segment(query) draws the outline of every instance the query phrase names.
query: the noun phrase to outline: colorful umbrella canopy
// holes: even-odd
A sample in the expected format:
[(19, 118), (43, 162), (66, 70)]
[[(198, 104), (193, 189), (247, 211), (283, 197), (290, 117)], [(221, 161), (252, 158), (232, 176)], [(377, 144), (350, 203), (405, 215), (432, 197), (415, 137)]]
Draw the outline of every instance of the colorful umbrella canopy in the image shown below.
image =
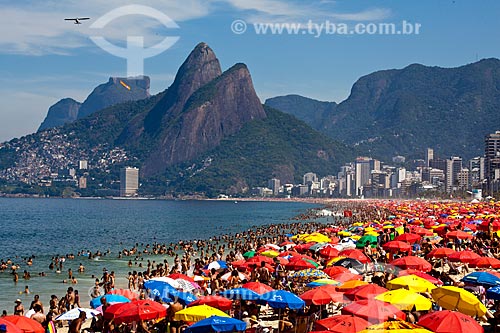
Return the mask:
[(327, 289), (321, 288), (315, 288), (304, 293), (299, 296), (302, 300), (304, 300), (307, 306), (312, 304), (317, 305), (323, 305), (328, 304), (334, 302), (343, 302), (343, 294), (339, 292), (332, 292)]
[(402, 288), (406, 289), (410, 291), (419, 292), (429, 292), (436, 288), (436, 286), (425, 279), (418, 276), (412, 275), (408, 275), (406, 276), (402, 276), (394, 279), (388, 282), (386, 286), (389, 290), (399, 289)]
[(327, 258), (337, 257), (339, 255), (339, 251), (332, 245), (329, 244), (320, 249), (319, 252), (320, 256)]
[(325, 273), (324, 272), (317, 269), (314, 269), (310, 268), (312, 269), (307, 269), (294, 272), (290, 274), (289, 273), (289, 277), (296, 278), (313, 278), (317, 279), (322, 278), (329, 278), (329, 276)]
[(341, 282), (345, 282), (353, 280), (362, 280), (363, 278), (363, 276), (358, 274), (354, 274), (349, 272), (343, 272), (345, 273), (340, 273), (333, 276), (332, 278), (337, 281)]
[[(21, 330), (25, 333), (43, 333), (46, 331), (45, 330), (42, 325), (38, 322), (32, 319), (28, 318), (24, 316), (12, 315), (7, 315), (9, 316), (2, 317), (2, 319), (9, 322), (13, 324), (19, 329)], [(9, 330), (8, 333), (10, 333)]]
[(184, 274), (179, 273), (176, 273), (168, 275), (168, 277), (175, 280), (182, 279), (192, 283), (196, 283), (195, 282), (194, 278), (188, 276)]
[(332, 259), (328, 264), (333, 263), (333, 265), (342, 267), (355, 269), (355, 270), (359, 272), (363, 272), (365, 268), (363, 263), (356, 259), (347, 257), (338, 257), (338, 261), (337, 258)]
[(219, 295), (228, 299), (235, 300), (256, 300), (260, 299), (260, 294), (259, 294), (252, 290), (245, 288), (236, 288), (228, 290), (227, 290), (220, 293)]
[(262, 262), (269, 263), (267, 264), (273, 265), (274, 263), (273, 259), (265, 256), (259, 255), (257, 255), (247, 260), (247, 263), (251, 264), (255, 264), (260, 267), (261, 263)]
[(218, 260), (218, 261), (211, 262), (211, 263), (204, 267), (204, 269), (208, 269), (209, 270), (213, 269), (217, 270), (222, 269), (226, 269), (227, 267), (227, 265), (225, 261)]
[(341, 282), (336, 281), (331, 279), (319, 279), (315, 280), (306, 284), (307, 287), (317, 287), (325, 285), (341, 285)]
[(390, 264), (404, 269), (416, 269), (424, 272), (428, 272), (432, 269), (432, 265), (424, 259), (419, 257), (413, 256), (405, 256), (392, 261)]
[(456, 310), (462, 313), (472, 316), (476, 316), (481, 317), (485, 314), (487, 310), (485, 306), (471, 293), (463, 289), (457, 287), (451, 286), (444, 286), (432, 290), (432, 296), (436, 303), (442, 307), (449, 310)]
[(448, 310), (447, 310), (430, 313), (422, 316), (418, 322), (418, 324), (436, 333), (461, 333), (465, 332), (484, 333), (484, 328), (480, 325), (471, 317), (462, 313)]
[(479, 271), (468, 274), (461, 279), (461, 281), (469, 283), (476, 284), (484, 285), (490, 287), (500, 285), (500, 277), (497, 276), (485, 271)]
[(110, 293), (108, 294), (121, 295), (132, 301), (133, 300), (135, 300), (139, 298), (139, 295), (136, 293), (128, 289), (114, 289), (108, 292)]
[(446, 258), (450, 255), (457, 252), (455, 250), (448, 248), (437, 248), (435, 249), (434, 249), (425, 257), (430, 258)]
[(149, 279), (151, 280), (146, 281), (146, 283), (152, 281), (163, 282), (168, 284), (174, 288), (176, 289), (181, 287), (180, 286), (177, 281), (169, 277), (162, 276), (160, 277), (156, 277)]
[(476, 259), (480, 258), (480, 255), (472, 251), (466, 250), (462, 251), (460, 251), (453, 253), (448, 256), (448, 259), (453, 262), (458, 262), (469, 263), (475, 260)]
[(446, 238), (457, 239), (472, 239), (473, 237), (471, 234), (464, 232), (460, 230), (455, 230), (457, 231), (452, 231), (447, 233), (446, 236)]
[(256, 255), (256, 251), (255, 250), (251, 250), (246, 252), (243, 254), (243, 257), (249, 259), (247, 258), (251, 258), (255, 256)]
[(347, 315), (337, 315), (324, 319), (316, 321), (314, 325), (315, 330), (323, 330), (336, 333), (356, 333), (364, 329), (371, 324), (363, 318)]
[(489, 299), (500, 300), (500, 286), (494, 286), (496, 287), (492, 287), (488, 289), (487, 289), (486, 293), (486, 297)]
[(337, 287), (337, 290), (341, 291), (345, 291), (350, 290), (357, 287), (365, 285), (368, 285), (369, 283), (365, 281), (355, 280), (351, 280), (342, 284), (341, 286)]
[(7, 332), (10, 333), (24, 333), (24, 331), (19, 328), (13, 323), (2, 318), (0, 318), (0, 324), (2, 324), (6, 326), (7, 328)]
[(332, 266), (323, 270), (323, 272), (327, 274), (331, 277), (338, 273), (349, 272), (349, 269), (345, 267), (341, 266)]
[(207, 305), (199, 305), (197, 306), (189, 307), (179, 311), (174, 314), (174, 320), (180, 321), (191, 322), (197, 322), (202, 320), (213, 316), (226, 317), (231, 317), (224, 312), (218, 309), (211, 307)]
[(249, 282), (243, 285), (242, 286), (242, 287), (250, 290), (256, 292), (256, 293), (261, 295), (268, 292), (273, 291), (274, 289), (267, 285), (263, 283), (259, 282)]
[(387, 291), (387, 289), (379, 286), (375, 284), (369, 284), (365, 285), (362, 285), (347, 291), (344, 293), (345, 297), (351, 300), (356, 301), (364, 299), (373, 299), (377, 296)]
[(62, 314), (54, 318), (54, 320), (73, 320), (77, 319), (80, 315), (81, 312), (86, 312), (86, 318), (88, 319), (98, 315), (102, 312), (99, 312), (99, 311), (87, 308), (75, 308)]
[(471, 267), (484, 268), (491, 268), (495, 269), (500, 268), (500, 260), (495, 258), (487, 257), (481, 257), (471, 261), (470, 264)]
[(149, 320), (162, 318), (166, 316), (166, 308), (160, 304), (151, 300), (138, 300), (128, 303), (122, 303), (109, 306), (106, 310), (103, 315), (105, 319), (113, 319), (116, 324), (127, 323), (143, 320)]
[(246, 322), (232, 318), (217, 316), (213, 316), (208, 318), (201, 320), (185, 329), (185, 332), (190, 333), (198, 333), (221, 332), (241, 332), (246, 330)]
[(374, 325), (368, 327), (364, 330), (360, 331), (360, 333), (432, 333), (432, 332), (420, 326), (409, 323), (404, 321), (398, 320), (393, 320)]
[(206, 296), (201, 298), (200, 298), (193, 302), (189, 303), (188, 307), (190, 307), (200, 305), (208, 305), (215, 308), (225, 311), (230, 310), (232, 306), (232, 301), (224, 297), (220, 296)]
[(391, 252), (410, 252), (411, 250), (411, 245), (405, 242), (399, 241), (389, 241), (382, 246), (386, 251)]
[(108, 303), (125, 303), (130, 302), (130, 300), (124, 296), (120, 295), (106, 294), (108, 295), (100, 296), (95, 298), (90, 301), (90, 306), (94, 309), (102, 305), (101, 300), (102, 297), (106, 297), (105, 298)]
[(411, 244), (416, 242), (420, 240), (421, 238), (421, 236), (417, 234), (409, 233), (406, 233), (399, 235), (393, 239), (395, 240), (393, 241), (399, 241), (406, 242)]
[(346, 249), (348, 250), (344, 250), (339, 253), (339, 256), (343, 256), (355, 259), (361, 262), (362, 263), (368, 263), (372, 261), (361, 251), (357, 249)]
[(413, 275), (420, 277), (428, 281), (433, 284), (438, 285), (443, 285), (443, 282), (439, 279), (432, 276), (426, 273), (417, 270), (411, 269), (406, 269), (408, 270), (403, 270), (399, 271), (398, 276), (402, 276)]
[(378, 240), (376, 236), (372, 235), (363, 235), (356, 243), (356, 248), (363, 248), (368, 245), (373, 246), (371, 247), (376, 247)]
[(361, 300), (352, 303), (342, 308), (341, 313), (347, 315), (352, 315), (357, 316), (366, 320), (372, 323), (380, 323), (386, 321), (390, 318), (394, 318), (395, 317), (403, 320), (407, 317), (404, 313), (392, 305), (391, 304), (376, 300)]
[(314, 269), (318, 267), (319, 266), (315, 261), (308, 259), (303, 258), (299, 258), (295, 260), (292, 259), (288, 264), (284, 265), (286, 269), (295, 271), (307, 269)]
[(432, 309), (432, 302), (423, 296), (414, 292), (411, 292), (405, 289), (397, 289), (395, 290), (387, 291), (375, 297), (375, 299), (389, 303), (393, 305), (400, 310), (411, 311), (414, 307), (416, 311), (426, 311)]
[(275, 308), (288, 308), (292, 310), (296, 310), (301, 309), (305, 306), (305, 302), (300, 298), (296, 295), (287, 291), (281, 290), (275, 290), (270, 292), (266, 293), (261, 296), (261, 301), (268, 303), (270, 307)]

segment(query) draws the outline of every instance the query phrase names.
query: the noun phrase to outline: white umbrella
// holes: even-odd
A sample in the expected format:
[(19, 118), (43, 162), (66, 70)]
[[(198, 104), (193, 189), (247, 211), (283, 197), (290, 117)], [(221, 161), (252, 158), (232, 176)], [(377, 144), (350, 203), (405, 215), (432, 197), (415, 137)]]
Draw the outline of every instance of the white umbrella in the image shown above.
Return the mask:
[(279, 246), (274, 244), (268, 243), (269, 244), (265, 244), (264, 247), (268, 247), (273, 248), (277, 250), (281, 249), (280, 248)]
[(162, 276), (163, 277), (156, 277), (149, 279), (155, 281), (159, 281), (167, 283), (172, 286), (172, 287), (176, 289), (181, 288), (180, 284), (175, 280), (171, 278)]
[(190, 292), (191, 291), (197, 288), (190, 282), (180, 278), (175, 280), (180, 286), (180, 288), (184, 291)]
[(76, 308), (71, 310), (56, 317), (55, 320), (74, 320), (78, 318), (79, 318), (81, 312), (85, 312), (87, 316), (87, 319), (96, 316), (101, 313), (99, 311), (87, 308)]
[(35, 310), (33, 309), (31, 309), (27, 311), (24, 316), (28, 318), (31, 318), (32, 315), (35, 314)]
[[(240, 280), (249, 280), (249, 277), (244, 274), (240, 272), (238, 272), (238, 276)], [(232, 272), (229, 272), (225, 274), (221, 277), (222, 280), (227, 281), (231, 275)]]

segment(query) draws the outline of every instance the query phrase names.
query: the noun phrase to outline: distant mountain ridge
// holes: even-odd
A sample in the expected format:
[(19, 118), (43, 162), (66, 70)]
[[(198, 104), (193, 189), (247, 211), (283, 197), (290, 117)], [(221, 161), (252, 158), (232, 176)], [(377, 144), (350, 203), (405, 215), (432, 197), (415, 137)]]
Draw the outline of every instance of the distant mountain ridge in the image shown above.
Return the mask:
[[(478, 62), (455, 68), (431, 67), (415, 64), (399, 69), (379, 71), (362, 77), (353, 85), (350, 96), (327, 113), (314, 100), (303, 103), (300, 111), (301, 119), (332, 138), (350, 145), (355, 145), (367, 154), (388, 160), (392, 155), (404, 155), (414, 157), (423, 156), (425, 148), (432, 147), (443, 156), (459, 155), (466, 158), (484, 154), (484, 135), (498, 130), (500, 123), (500, 59), (485, 59)], [(296, 96), (285, 96), (267, 100), (266, 104), (285, 112), (297, 115)]]
[(127, 78), (123, 77), (110, 77), (108, 81), (96, 87), (82, 104), (70, 98), (66, 98), (59, 101), (49, 108), (48, 114), (40, 126), (38, 131), (44, 130), (49, 128), (58, 127), (85, 117), (97, 111), (119, 103), (144, 99), (149, 97), (150, 79), (148, 76), (134, 78), (134, 77)]

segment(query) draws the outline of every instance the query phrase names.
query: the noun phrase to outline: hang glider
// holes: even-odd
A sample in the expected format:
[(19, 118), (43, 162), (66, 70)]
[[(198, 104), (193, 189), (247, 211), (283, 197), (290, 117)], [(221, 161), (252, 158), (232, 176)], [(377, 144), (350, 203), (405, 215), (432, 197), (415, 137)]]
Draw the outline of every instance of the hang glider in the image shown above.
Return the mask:
[(91, 18), (87, 17), (79, 17), (75, 18), (66, 18), (63, 20), (70, 21), (74, 21), (74, 24), (83, 24), (80, 22), (84, 20), (88, 20)]

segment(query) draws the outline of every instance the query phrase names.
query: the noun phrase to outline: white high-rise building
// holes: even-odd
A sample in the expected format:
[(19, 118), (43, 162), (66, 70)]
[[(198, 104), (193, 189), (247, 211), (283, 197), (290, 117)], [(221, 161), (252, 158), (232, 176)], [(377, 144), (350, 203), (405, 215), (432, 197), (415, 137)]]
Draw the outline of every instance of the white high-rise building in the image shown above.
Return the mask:
[(126, 167), (121, 170), (120, 177), (120, 197), (127, 197), (136, 196), (139, 186), (139, 169), (134, 167)]

